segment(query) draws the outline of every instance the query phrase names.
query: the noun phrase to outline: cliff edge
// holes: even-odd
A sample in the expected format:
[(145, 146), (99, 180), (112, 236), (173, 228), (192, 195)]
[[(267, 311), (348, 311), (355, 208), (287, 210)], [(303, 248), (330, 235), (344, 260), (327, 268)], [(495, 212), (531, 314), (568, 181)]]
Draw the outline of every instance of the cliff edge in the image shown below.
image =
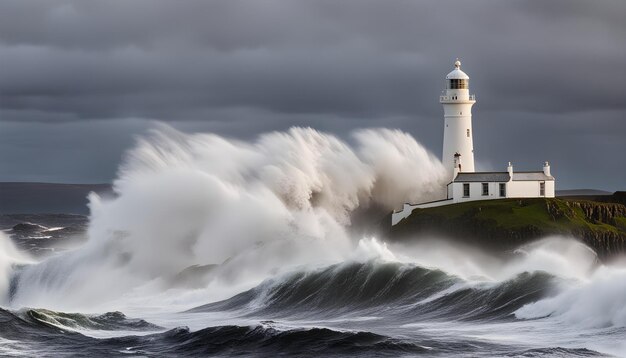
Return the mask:
[(626, 196), (624, 192), (618, 192), (612, 195), (600, 198), (541, 198), (507, 199), (469, 202), (433, 208), (413, 210), (412, 214), (393, 227), (389, 224), (386, 229), (390, 240), (409, 240), (416, 237), (442, 237), (479, 245), (490, 250), (507, 251), (549, 235), (565, 235), (574, 237), (595, 250), (602, 261), (626, 253)]

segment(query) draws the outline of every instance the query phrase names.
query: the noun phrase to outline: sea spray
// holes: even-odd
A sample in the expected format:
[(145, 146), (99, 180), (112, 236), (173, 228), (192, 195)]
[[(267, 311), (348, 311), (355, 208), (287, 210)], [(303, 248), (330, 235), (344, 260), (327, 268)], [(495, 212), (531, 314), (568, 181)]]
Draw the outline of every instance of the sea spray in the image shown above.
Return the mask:
[(586, 279), (572, 282), (570, 287), (564, 290), (554, 297), (548, 298), (526, 305), (515, 312), (516, 317), (523, 319), (534, 319), (548, 317), (561, 322), (566, 325), (574, 325), (581, 329), (592, 328), (626, 328), (626, 267), (612, 267), (602, 266)]
[[(407, 133), (382, 129), (355, 131), (352, 146), (334, 136), (303, 128), (265, 134), (250, 143), (208, 134), (183, 134), (163, 125), (128, 152), (114, 184), (116, 199), (90, 195), (91, 217), (86, 245), (21, 269), (13, 286), (12, 307), (41, 307), (85, 314), (119, 310), (133, 317), (156, 318), (159, 325), (170, 328), (189, 323), (200, 329), (217, 321), (228, 324), (240, 320), (281, 318), (288, 321), (304, 318), (329, 324), (335, 318), (340, 326), (386, 334), (392, 326), (403, 337), (413, 336), (417, 323), (424, 334), (430, 326), (436, 329), (428, 348), (443, 350), (472, 336), (489, 338), (496, 332), (518, 336), (522, 325), (527, 333), (541, 328), (546, 341), (536, 344), (547, 347), (565, 342), (568, 347), (588, 346), (584, 327), (610, 327), (602, 335), (609, 341), (623, 333), (623, 275), (618, 267), (599, 265), (593, 251), (570, 238), (552, 237), (524, 247), (504, 259), (461, 244), (434, 238), (399, 244), (352, 236), (351, 221), (361, 208), (380, 206), (387, 212), (404, 202), (436, 199), (444, 183), (442, 165)], [(3, 278), (15, 277), (16, 256), (11, 254), (0, 261)], [(212, 302), (216, 303), (203, 308), (223, 306), (221, 312), (175, 313)], [(490, 349), (498, 348), (480, 338), (463, 347), (470, 348), (487, 344)], [(555, 331), (554, 327), (564, 323), (583, 331)], [(164, 336), (197, 334), (175, 328)], [(446, 337), (437, 330), (437, 324), (445, 324)], [(595, 335), (600, 350), (607, 345)], [(535, 335), (524, 342), (538, 342)], [(180, 284), (183, 276), (192, 284)], [(507, 355), (511, 349), (498, 345)], [(216, 327), (216, 334), (228, 328)], [(9, 289), (5, 278), (3, 292)]]
[(78, 250), (55, 257), (26, 269), (21, 274), (13, 300), (15, 307), (24, 305), (62, 309), (97, 309), (98, 305), (139, 295), (150, 296), (170, 288), (167, 282), (191, 265), (219, 265), (214, 281), (206, 286), (219, 298), (217, 286), (254, 285), (269, 276), (300, 265), (339, 262), (351, 254), (353, 244), (346, 228), (350, 225), (350, 212), (373, 203), (389, 210), (407, 200), (417, 201), (436, 198), (444, 182), (444, 170), (440, 162), (410, 136), (397, 130), (373, 129), (354, 132), (354, 147), (333, 136), (308, 128), (293, 128), (286, 132), (274, 132), (262, 135), (253, 142), (238, 141), (211, 134), (184, 134), (162, 125), (149, 136), (139, 139), (136, 147), (128, 152), (114, 183), (115, 199), (101, 199), (93, 193), (90, 197), (91, 216), (87, 243)]
[(13, 244), (10, 238), (2, 232), (0, 232), (0, 305), (6, 304), (9, 300), (11, 281), (15, 274), (15, 270), (20, 266), (34, 263), (34, 261), (26, 254), (18, 250)]

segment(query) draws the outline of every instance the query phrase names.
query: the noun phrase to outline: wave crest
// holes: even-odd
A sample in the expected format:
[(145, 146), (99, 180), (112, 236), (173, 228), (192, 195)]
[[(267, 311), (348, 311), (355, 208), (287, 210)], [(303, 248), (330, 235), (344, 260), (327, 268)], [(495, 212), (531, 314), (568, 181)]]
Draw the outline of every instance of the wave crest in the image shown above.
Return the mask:
[(318, 270), (295, 272), (265, 281), (257, 287), (226, 300), (193, 308), (191, 312), (236, 310), (245, 315), (257, 315), (278, 317), (335, 316), (339, 314), (381, 315), (407, 321), (423, 318), (486, 319), (507, 317), (525, 304), (547, 296), (554, 292), (555, 277), (543, 272), (523, 273), (503, 282), (472, 283), (446, 273), (409, 264), (371, 260), (364, 263), (350, 262), (334, 265)]
[(261, 135), (256, 141), (246, 142), (228, 139), (212, 134), (184, 134), (162, 125), (148, 137), (140, 139), (136, 147), (128, 153), (114, 183), (115, 199), (103, 199), (93, 194), (90, 198), (91, 216), (87, 243), (79, 250), (28, 268), (22, 272), (13, 301), (18, 306), (41, 306), (70, 310), (114, 300), (136, 289), (142, 295), (150, 295), (151, 282), (174, 276), (191, 265), (219, 264), (228, 260), (240, 262), (230, 268), (229, 279), (241, 282), (260, 281), (283, 267), (327, 260), (337, 262), (343, 260), (352, 248), (349, 231), (350, 215), (358, 208), (379, 204), (387, 210), (405, 200), (427, 199), (439, 195), (445, 172), (440, 162), (410, 136), (399, 131), (382, 129), (357, 131), (354, 135), (355, 145), (350, 145), (334, 136), (308, 128), (293, 128), (286, 132), (274, 132)]
[(524, 319), (535, 319), (547, 317), (560, 321), (568, 325), (574, 325), (584, 328), (600, 328), (617, 327), (622, 328), (626, 327), (626, 307), (625, 303), (626, 293), (626, 268), (602, 266), (592, 274), (590, 279), (573, 282), (568, 289), (563, 290), (556, 296), (526, 305), (515, 312), (516, 317)]

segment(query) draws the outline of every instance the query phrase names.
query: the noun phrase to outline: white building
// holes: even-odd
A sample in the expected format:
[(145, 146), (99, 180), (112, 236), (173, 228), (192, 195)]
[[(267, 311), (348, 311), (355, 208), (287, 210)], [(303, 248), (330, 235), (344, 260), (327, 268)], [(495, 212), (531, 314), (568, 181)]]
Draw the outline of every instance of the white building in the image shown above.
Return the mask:
[(442, 162), (449, 169), (451, 181), (447, 184), (447, 198), (431, 202), (416, 204), (405, 203), (402, 210), (392, 212), (392, 226), (410, 215), (414, 209), (434, 207), (469, 201), (515, 198), (555, 197), (555, 178), (551, 175), (549, 163), (545, 161), (542, 171), (534, 171), (514, 172), (510, 161), (506, 171), (500, 172), (475, 172), (473, 146), (471, 118), (471, 109), (475, 101), (474, 95), (469, 95), (469, 76), (460, 70), (461, 63), (458, 59), (455, 63), (455, 69), (446, 76), (446, 89), (440, 100), (444, 108), (444, 137)]

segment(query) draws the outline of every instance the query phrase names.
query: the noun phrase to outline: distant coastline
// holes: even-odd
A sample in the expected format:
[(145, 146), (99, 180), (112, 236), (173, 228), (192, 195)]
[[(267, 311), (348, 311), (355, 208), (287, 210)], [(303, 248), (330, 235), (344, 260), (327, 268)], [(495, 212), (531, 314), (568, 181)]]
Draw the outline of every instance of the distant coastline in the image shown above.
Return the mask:
[(573, 189), (569, 190), (556, 190), (556, 196), (559, 197), (582, 196), (605, 196), (612, 195), (613, 192), (603, 190), (591, 189)]

